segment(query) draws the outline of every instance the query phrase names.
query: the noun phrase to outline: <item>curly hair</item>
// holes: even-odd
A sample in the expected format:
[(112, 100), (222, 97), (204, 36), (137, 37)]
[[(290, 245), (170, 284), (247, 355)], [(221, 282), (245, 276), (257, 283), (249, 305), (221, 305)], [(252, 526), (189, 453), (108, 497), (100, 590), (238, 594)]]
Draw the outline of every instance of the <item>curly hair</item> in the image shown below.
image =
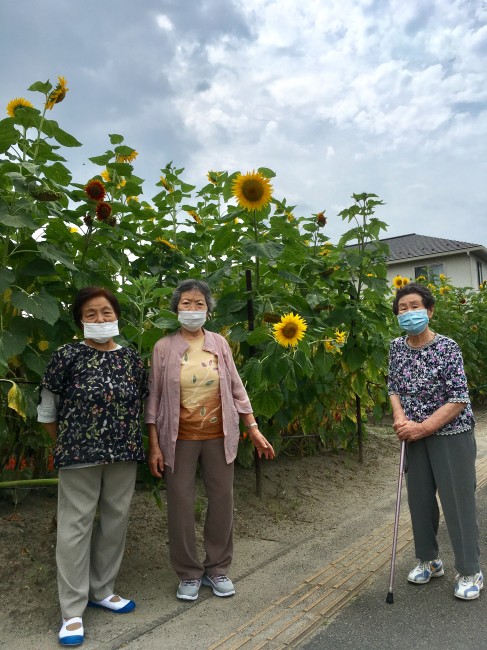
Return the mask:
[(397, 317), (399, 309), (398, 310), (399, 300), (404, 296), (412, 294), (416, 294), (420, 295), (424, 308), (428, 310), (433, 308), (435, 304), (435, 298), (428, 288), (418, 283), (411, 282), (398, 289), (397, 289), (392, 306), (393, 312)]

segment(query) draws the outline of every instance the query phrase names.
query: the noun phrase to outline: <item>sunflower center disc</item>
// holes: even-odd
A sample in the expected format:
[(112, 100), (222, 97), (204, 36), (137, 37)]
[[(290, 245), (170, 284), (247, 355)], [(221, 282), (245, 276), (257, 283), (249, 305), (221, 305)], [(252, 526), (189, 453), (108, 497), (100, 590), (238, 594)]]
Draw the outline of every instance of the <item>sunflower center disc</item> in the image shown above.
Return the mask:
[(288, 323), (282, 328), (281, 332), (283, 336), (289, 339), (291, 339), (295, 337), (298, 331), (296, 324), (292, 323)]
[(255, 202), (260, 200), (264, 194), (264, 187), (262, 183), (258, 180), (249, 179), (243, 183), (242, 188), (242, 193), (245, 198), (249, 201)]

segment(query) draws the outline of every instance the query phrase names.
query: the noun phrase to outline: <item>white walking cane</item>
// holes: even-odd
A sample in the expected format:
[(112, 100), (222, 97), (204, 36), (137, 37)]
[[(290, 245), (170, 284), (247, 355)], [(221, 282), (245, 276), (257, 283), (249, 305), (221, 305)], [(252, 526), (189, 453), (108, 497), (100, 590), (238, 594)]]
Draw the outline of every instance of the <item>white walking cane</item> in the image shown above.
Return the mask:
[(393, 592), (395, 565), (396, 554), (398, 534), (399, 518), (400, 514), (401, 498), (402, 483), (404, 471), (406, 441), (402, 440), (401, 443), (400, 458), (396, 505), (393, 539), (389, 586), (389, 590), (386, 599), (386, 603), (390, 604), (394, 603)]

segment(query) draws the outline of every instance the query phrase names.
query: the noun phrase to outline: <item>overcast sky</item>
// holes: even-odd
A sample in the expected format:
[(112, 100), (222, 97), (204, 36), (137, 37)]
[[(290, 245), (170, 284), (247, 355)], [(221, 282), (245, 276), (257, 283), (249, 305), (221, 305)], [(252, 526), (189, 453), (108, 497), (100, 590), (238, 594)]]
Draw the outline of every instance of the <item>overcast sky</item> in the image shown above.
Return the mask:
[(169, 160), (186, 169), (186, 181), (202, 187), (209, 169), (246, 172), (264, 165), (277, 172), (274, 195), (298, 206), (298, 216), (326, 210), (329, 236), (335, 241), (348, 228), (336, 214), (351, 203), (351, 193), (376, 192), (387, 205), (376, 214), (390, 225), (386, 236), (416, 233), (487, 245), (487, 1), (481, 0), (53, 0), (0, 0), (0, 39), (2, 55), (0, 106), (22, 95), (40, 108), (41, 95), (25, 91), (32, 82), (65, 76), (70, 90), (65, 100), (49, 115), (84, 144), (80, 150), (64, 150), (76, 182), (86, 182), (99, 170), (86, 160), (110, 148), (108, 133), (120, 133), (139, 152), (134, 173), (146, 179), (144, 199), (155, 195), (160, 170)]

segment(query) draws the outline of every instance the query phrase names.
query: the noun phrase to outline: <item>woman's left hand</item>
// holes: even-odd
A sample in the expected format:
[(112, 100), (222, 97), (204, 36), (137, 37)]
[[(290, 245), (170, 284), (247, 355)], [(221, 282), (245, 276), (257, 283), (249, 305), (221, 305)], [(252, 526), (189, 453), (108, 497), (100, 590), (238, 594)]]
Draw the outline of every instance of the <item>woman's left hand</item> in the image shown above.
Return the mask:
[(394, 425), (394, 429), (399, 439), (412, 442), (428, 436), (429, 434), (425, 427), (423, 423), (415, 422), (411, 420), (406, 420)]
[(273, 459), (275, 456), (275, 452), (272, 446), (264, 436), (260, 432), (257, 428), (253, 427), (249, 434), (250, 438), (256, 449), (260, 459), (263, 455), (267, 459)]

